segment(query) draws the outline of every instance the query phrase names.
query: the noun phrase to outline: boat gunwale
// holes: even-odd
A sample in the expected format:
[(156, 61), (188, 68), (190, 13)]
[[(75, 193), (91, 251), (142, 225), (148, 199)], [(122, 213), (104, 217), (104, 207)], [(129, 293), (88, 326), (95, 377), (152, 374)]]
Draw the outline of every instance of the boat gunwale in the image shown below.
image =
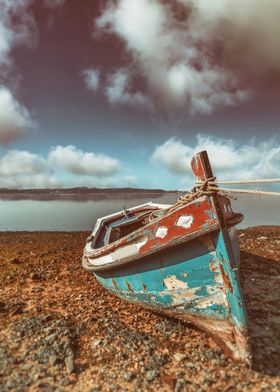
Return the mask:
[[(163, 216), (159, 216), (161, 217), (155, 218), (155, 219), (144, 226), (127, 235), (112, 243), (106, 245), (100, 248), (92, 248), (93, 254), (92, 252), (92, 256), (88, 255), (86, 257), (93, 259), (98, 257), (104, 255), (104, 251), (106, 247), (111, 248), (113, 249), (106, 249), (106, 253), (112, 250), (112, 251), (120, 245), (124, 245), (122, 244), (127, 240), (132, 240), (131, 237), (132, 234), (142, 234), (143, 229), (149, 228), (149, 226), (151, 226), (160, 222), (163, 217)], [(211, 203), (209, 196), (203, 196), (194, 200), (187, 204), (183, 204), (178, 206), (179, 207), (173, 210), (174, 211), (169, 211), (168, 213), (164, 215), (164, 218), (169, 217), (174, 213), (179, 211), (181, 208), (185, 208), (188, 205), (196, 204), (197, 202), (201, 202), (207, 200)], [(95, 237), (93, 240), (93, 244), (95, 244), (96, 239), (97, 235), (99, 235), (101, 230), (101, 226), (100, 225), (98, 229), (96, 232)]]
[(89, 264), (85, 255), (83, 256), (82, 264), (84, 269), (90, 271), (102, 271), (114, 269), (118, 267), (139, 259), (146, 257), (161, 251), (195, 239), (220, 229), (221, 228), (219, 223), (215, 223), (207, 227), (174, 239), (167, 243), (159, 246), (144, 253), (139, 253), (129, 256), (125, 258), (119, 259), (103, 265), (97, 265)]

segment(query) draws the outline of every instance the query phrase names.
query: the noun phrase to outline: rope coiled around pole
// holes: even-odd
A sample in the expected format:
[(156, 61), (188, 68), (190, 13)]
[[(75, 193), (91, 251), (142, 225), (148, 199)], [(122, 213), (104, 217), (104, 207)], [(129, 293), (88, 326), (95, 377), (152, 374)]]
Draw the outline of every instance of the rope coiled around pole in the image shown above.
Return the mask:
[(236, 184), (246, 184), (269, 183), (280, 183), (280, 179), (272, 179), (250, 180), (223, 181), (216, 181), (216, 177), (212, 177), (202, 181), (195, 181), (195, 185), (196, 184), (192, 190), (179, 197), (176, 203), (167, 209), (163, 209), (152, 212), (149, 216), (149, 220), (150, 222), (159, 217), (175, 210), (181, 205), (186, 205), (190, 203), (194, 200), (200, 197), (205, 195), (210, 196), (219, 193), (232, 193), (249, 194), (265, 196), (276, 196), (280, 197), (280, 192), (276, 192), (260, 190), (239, 189), (235, 189), (221, 188), (216, 186), (219, 184), (229, 184), (227, 185)]

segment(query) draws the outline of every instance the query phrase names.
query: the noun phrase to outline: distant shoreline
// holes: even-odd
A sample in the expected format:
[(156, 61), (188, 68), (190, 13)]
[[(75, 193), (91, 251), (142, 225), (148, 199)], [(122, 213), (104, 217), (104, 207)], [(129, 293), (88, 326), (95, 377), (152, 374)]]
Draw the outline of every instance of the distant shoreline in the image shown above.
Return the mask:
[(168, 191), (160, 189), (127, 188), (98, 188), (76, 187), (78, 188), (42, 189), (16, 189), (0, 188), (0, 199), (5, 200), (91, 200), (103, 198), (103, 199), (122, 198), (143, 198), (148, 196), (159, 197), (163, 195), (177, 194), (181, 191), (173, 190)]

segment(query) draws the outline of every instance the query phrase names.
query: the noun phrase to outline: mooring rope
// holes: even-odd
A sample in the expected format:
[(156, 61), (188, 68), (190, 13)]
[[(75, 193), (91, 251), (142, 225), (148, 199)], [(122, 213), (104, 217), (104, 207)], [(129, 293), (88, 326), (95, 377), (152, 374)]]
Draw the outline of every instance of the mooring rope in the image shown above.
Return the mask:
[(153, 212), (149, 215), (149, 220), (150, 222), (157, 218), (159, 218), (161, 214), (166, 214), (176, 209), (181, 205), (186, 205), (198, 198), (202, 196), (206, 195), (210, 196), (220, 192), (225, 193), (232, 193), (249, 194), (265, 196), (276, 196), (280, 197), (280, 192), (276, 192), (260, 190), (239, 189), (235, 189), (221, 188), (215, 185), (222, 184), (246, 184), (269, 183), (275, 183), (280, 182), (280, 179), (272, 179), (250, 180), (223, 181), (216, 181), (216, 177), (212, 177), (202, 181), (195, 181), (195, 187), (190, 191), (179, 197), (176, 203), (168, 208), (164, 209), (157, 210)]
[(267, 196), (276, 196), (280, 197), (280, 192), (275, 192), (259, 190), (255, 190), (237, 189), (217, 188), (211, 187), (208, 187), (209, 190), (216, 190), (217, 192), (221, 191), (227, 193), (231, 193), (250, 194)]
[(154, 211), (149, 215), (149, 221), (151, 221), (159, 217), (158, 214), (166, 214), (173, 211), (173, 210), (177, 209), (178, 206), (188, 204), (194, 200), (202, 196), (206, 195), (210, 196), (217, 192), (217, 188), (210, 189), (208, 185), (209, 182), (214, 180), (215, 178), (216, 177), (211, 177), (203, 182), (203, 183), (195, 186), (191, 191), (184, 194), (179, 197), (175, 204), (174, 204), (168, 208)]
[[(280, 179), (261, 179), (257, 180), (253, 179), (251, 180), (244, 180), (226, 181), (222, 181), (224, 180), (219, 181), (213, 180), (208, 182), (209, 185), (214, 185), (218, 184), (227, 185), (239, 185), (265, 183), (279, 183), (280, 181)], [(201, 185), (199, 184), (204, 184), (204, 181), (195, 181), (195, 184)]]

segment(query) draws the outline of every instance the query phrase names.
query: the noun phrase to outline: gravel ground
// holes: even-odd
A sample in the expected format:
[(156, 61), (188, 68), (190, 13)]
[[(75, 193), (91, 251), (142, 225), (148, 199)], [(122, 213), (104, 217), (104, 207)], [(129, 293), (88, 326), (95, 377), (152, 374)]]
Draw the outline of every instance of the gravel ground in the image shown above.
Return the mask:
[(212, 339), (203, 333), (184, 324), (147, 311), (116, 298), (102, 288), (92, 275), (82, 270), (80, 260), (87, 233), (44, 232), (16, 232), (0, 233), (0, 391), (90, 391), (197, 391), (280, 391), (280, 227), (270, 228), (260, 227), (239, 232), (241, 250), (241, 280), (248, 312), (249, 326), (254, 358), (253, 369), (249, 369), (228, 359)]

